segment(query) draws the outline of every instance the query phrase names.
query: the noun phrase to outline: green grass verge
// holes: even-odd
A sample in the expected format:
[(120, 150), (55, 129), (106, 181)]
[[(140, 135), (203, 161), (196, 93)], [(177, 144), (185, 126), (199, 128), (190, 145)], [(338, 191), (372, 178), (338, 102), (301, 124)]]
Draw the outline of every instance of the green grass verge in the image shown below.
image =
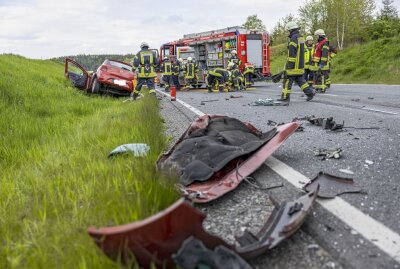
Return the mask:
[[(376, 84), (400, 84), (400, 37), (386, 38), (364, 44), (352, 46), (338, 52), (338, 54), (332, 61), (333, 70), (331, 74), (332, 83), (347, 83)], [(286, 58), (286, 45), (283, 44), (271, 47), (271, 68), (272, 74), (280, 72), (284, 65)]]
[[(134, 103), (124, 103), (119, 99), (88, 95), (74, 89), (63, 76), (63, 65), (51, 61), (31, 60), (16, 56), (0, 55), (0, 256), (0, 268), (120, 268), (101, 253), (86, 232), (87, 227), (124, 224), (153, 214), (169, 206), (179, 197), (173, 187), (173, 180), (158, 175), (155, 168), (155, 162), (167, 143), (163, 133), (163, 124), (159, 114), (157, 101), (150, 97)], [(123, 156), (107, 160), (107, 153), (117, 146), (125, 143), (148, 143), (152, 149), (146, 158)]]

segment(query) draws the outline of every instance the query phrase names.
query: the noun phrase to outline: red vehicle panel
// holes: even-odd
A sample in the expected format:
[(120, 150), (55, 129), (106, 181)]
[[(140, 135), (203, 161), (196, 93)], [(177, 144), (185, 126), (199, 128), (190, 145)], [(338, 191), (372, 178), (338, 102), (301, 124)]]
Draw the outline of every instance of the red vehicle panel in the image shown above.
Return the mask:
[(95, 73), (90, 74), (83, 66), (71, 59), (67, 58), (65, 61), (65, 76), (72, 81), (73, 85), (78, 88), (87, 92), (96, 93), (109, 93), (114, 95), (129, 96), (133, 89), (133, 82), (135, 79), (135, 75), (132, 71), (132, 66), (127, 63), (115, 60), (105, 60)]

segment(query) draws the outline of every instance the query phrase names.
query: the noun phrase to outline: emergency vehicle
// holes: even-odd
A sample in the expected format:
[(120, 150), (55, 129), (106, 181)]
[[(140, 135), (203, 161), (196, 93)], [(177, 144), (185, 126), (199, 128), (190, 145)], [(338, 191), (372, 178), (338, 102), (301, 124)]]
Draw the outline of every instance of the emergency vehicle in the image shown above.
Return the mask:
[[(181, 39), (161, 45), (160, 51), (161, 61), (164, 57), (168, 57), (173, 61), (181, 58), (185, 61), (189, 57), (194, 58), (199, 67), (198, 87), (204, 83), (207, 70), (219, 67), (222, 68), (227, 68), (229, 58), (231, 57), (231, 51), (236, 50), (238, 56), (242, 63), (240, 67), (242, 71), (246, 63), (250, 63), (254, 65), (255, 71), (255, 79), (262, 79), (270, 77), (270, 39), (268, 33), (251, 30), (238, 26), (222, 29), (198, 33), (184, 35)], [(194, 87), (197, 85), (191, 85)]]

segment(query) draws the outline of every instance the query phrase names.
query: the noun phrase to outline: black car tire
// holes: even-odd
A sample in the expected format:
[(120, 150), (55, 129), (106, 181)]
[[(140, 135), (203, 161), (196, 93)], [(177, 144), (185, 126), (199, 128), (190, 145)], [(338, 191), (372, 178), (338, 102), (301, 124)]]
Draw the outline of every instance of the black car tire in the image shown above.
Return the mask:
[(99, 93), (100, 91), (100, 83), (99, 83), (97, 78), (94, 78), (91, 89), (92, 94), (93, 93)]

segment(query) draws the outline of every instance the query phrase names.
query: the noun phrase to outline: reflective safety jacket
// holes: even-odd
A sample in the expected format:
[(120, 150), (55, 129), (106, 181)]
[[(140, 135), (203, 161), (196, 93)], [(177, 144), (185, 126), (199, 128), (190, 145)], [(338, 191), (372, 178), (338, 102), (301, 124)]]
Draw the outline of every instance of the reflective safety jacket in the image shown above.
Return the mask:
[(185, 71), (185, 79), (192, 79), (196, 77), (196, 73), (198, 72), (198, 67), (196, 63), (190, 62), (185, 65), (184, 73)]
[(237, 55), (233, 56), (230, 56), (232, 57), (228, 60), (228, 64), (231, 62), (233, 62), (236, 66), (240, 68), (241, 62), (242, 64), (241, 60), (237, 57)]
[(305, 40), (300, 34), (298, 30), (295, 30), (290, 33), (289, 38), (289, 42), (287, 47), (288, 49), (288, 55), (286, 64), (285, 69), (287, 75), (290, 76), (296, 76), (303, 75), (304, 73), (305, 62), (304, 61), (304, 54)]
[(161, 68), (161, 72), (165, 75), (172, 75), (173, 69), (172, 63), (168, 61), (166, 61), (162, 63)]
[(255, 70), (253, 65), (251, 64), (246, 63), (243, 71), (243, 75), (250, 74), (248, 73), (253, 74), (254, 74)]
[(173, 65), (172, 63), (172, 75), (177, 76), (178, 76), (181, 70), (180, 65), (178, 63), (174, 63)]
[(305, 69), (310, 69), (311, 65), (312, 67), (312, 62), (314, 51), (314, 46), (309, 46), (305, 45), (304, 49), (304, 53)]
[(242, 74), (239, 69), (240, 68), (236, 68), (231, 71), (231, 75), (232, 79), (241, 78), (244, 76)]
[(212, 70), (210, 70), (208, 71), (208, 75), (214, 76), (217, 77), (222, 77), (224, 82), (226, 82), (228, 81), (230, 76), (230, 72), (225, 69), (221, 68), (216, 68)]
[(321, 70), (328, 70), (329, 68), (328, 62), (329, 52), (329, 44), (328, 40), (325, 38), (321, 40), (316, 44), (315, 49), (313, 56), (313, 62), (314, 68), (318, 68), (321, 67)]
[(156, 77), (155, 66), (159, 65), (159, 60), (154, 52), (148, 49), (145, 48), (138, 52), (134, 58), (133, 64), (133, 68), (134, 72), (137, 68), (138, 70), (138, 78), (152, 78)]

